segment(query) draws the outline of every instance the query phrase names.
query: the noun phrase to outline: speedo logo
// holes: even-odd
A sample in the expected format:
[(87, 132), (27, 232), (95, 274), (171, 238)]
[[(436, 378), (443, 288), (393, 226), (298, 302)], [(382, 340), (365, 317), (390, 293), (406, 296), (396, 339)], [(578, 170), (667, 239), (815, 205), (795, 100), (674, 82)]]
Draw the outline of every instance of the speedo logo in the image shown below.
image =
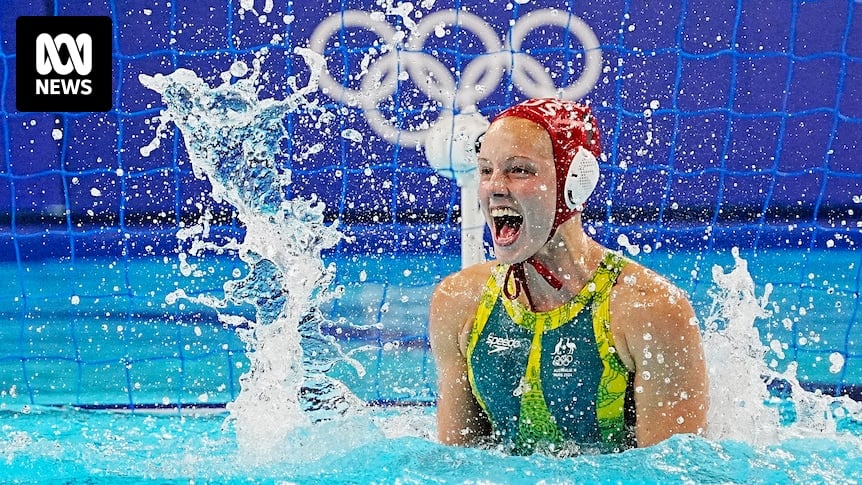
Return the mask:
[(491, 347), (488, 353), (491, 354), (497, 353), (516, 348), (522, 348), (521, 340), (501, 337), (490, 334), (486, 339), (487, 344)]

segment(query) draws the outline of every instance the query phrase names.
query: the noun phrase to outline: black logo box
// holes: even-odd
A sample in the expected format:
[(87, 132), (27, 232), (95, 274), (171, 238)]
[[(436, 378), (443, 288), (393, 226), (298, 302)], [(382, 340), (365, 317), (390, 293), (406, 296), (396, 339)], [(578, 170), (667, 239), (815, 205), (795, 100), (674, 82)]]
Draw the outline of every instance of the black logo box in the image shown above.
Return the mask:
[[(16, 21), (16, 109), (21, 112), (102, 112), (111, 110), (113, 97), (112, 22), (111, 18), (106, 16), (21, 16)], [(42, 34), (48, 34), (54, 37), (61, 34), (69, 34), (74, 38), (83, 33), (89, 34), (92, 40), (92, 70), (84, 77), (73, 71), (65, 76), (54, 73), (43, 75), (38, 73), (36, 67), (36, 38)], [(45, 93), (37, 94), (37, 82), (52, 82), (57, 83), (78, 83), (87, 81), (88, 89), (77, 92)], [(60, 57), (68, 63), (69, 54), (63, 46), (59, 51)]]

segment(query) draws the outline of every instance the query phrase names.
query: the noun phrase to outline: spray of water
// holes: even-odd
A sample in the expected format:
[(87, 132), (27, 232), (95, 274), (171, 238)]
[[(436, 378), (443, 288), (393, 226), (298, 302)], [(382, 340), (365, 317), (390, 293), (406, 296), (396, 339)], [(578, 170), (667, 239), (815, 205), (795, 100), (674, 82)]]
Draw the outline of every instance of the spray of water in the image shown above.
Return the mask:
[[(323, 218), (323, 204), (313, 199), (285, 198), (285, 189), (290, 183), (290, 171), (279, 168), (280, 144), (287, 135), (282, 121), (291, 113), (324, 111), (310, 96), (315, 92), (323, 59), (308, 49), (296, 49), (310, 67), (312, 77), (304, 88), (291, 81), (293, 92), (284, 100), (258, 99), (260, 68), (265, 52), (255, 58), (251, 69), (241, 61), (234, 64), (217, 87), (211, 87), (192, 71), (180, 69), (168, 75), (140, 75), (141, 84), (161, 94), (166, 107), (161, 113), (155, 139), (140, 151), (145, 156), (159, 147), (171, 123), (181, 131), (195, 175), (211, 182), (213, 199), (231, 204), (245, 229), (244, 241), (212, 242), (209, 232), (212, 214), (205, 214), (197, 225), (181, 230), (178, 236), (188, 248), (180, 257), (182, 269), (192, 271), (190, 260), (211, 251), (235, 250), (249, 267), (246, 276), (224, 284), (224, 298), (186, 295), (181, 289), (168, 296), (168, 302), (184, 298), (216, 308), (223, 323), (235, 327), (246, 347), (251, 367), (241, 378), (241, 394), (228, 406), (240, 448), (261, 459), (283, 457), (286, 439), (312, 422), (326, 421), (361, 407), (358, 399), (343, 385), (325, 374), (337, 361), (348, 361), (363, 373), (358, 363), (347, 358), (334, 341), (320, 331), (325, 319), (319, 310), (320, 305), (338, 296), (342, 288), (333, 288), (334, 265), (325, 266), (320, 252), (336, 245), (344, 236)], [(244, 306), (254, 307), (254, 319), (230, 309)]]
[[(838, 398), (808, 391), (802, 387), (795, 374), (796, 365), (790, 365), (786, 371), (779, 373), (768, 367), (764, 358), (767, 350), (761, 339), (754, 321), (772, 316), (769, 300), (773, 285), (766, 283), (762, 295), (758, 296), (745, 259), (741, 258), (737, 248), (733, 248), (734, 267), (727, 273), (719, 265), (712, 269), (714, 284), (710, 293), (713, 301), (709, 315), (705, 321), (704, 347), (708, 364), (711, 402), (708, 418), (708, 438), (716, 441), (733, 440), (758, 445), (771, 445), (789, 438), (807, 436), (833, 436), (838, 432), (837, 421), (860, 415), (860, 404), (847, 397)], [(778, 379), (790, 388), (795, 419), (790, 425), (782, 425), (780, 397), (772, 396), (766, 385)]]
[(771, 287), (767, 285), (761, 297), (755, 296), (755, 284), (748, 270), (746, 261), (740, 257), (738, 249), (733, 248), (734, 268), (726, 273), (719, 265), (712, 268), (714, 284), (710, 294), (713, 300), (712, 307), (705, 323), (704, 347), (708, 364), (710, 388), (710, 408), (708, 418), (708, 436), (714, 440), (733, 439), (755, 443), (774, 442), (779, 424), (778, 412), (763, 405), (769, 397), (763, 378), (765, 347), (761, 344), (758, 331), (754, 324), (757, 319), (769, 317), (768, 302)]

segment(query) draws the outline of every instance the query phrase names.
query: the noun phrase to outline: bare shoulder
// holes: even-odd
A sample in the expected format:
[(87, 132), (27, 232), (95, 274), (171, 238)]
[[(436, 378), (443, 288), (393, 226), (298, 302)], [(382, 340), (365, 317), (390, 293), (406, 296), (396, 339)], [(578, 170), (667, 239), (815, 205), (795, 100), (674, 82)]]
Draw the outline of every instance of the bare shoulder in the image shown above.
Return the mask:
[(636, 263), (629, 263), (623, 270), (611, 296), (611, 325), (619, 356), (630, 370), (634, 372), (635, 400), (637, 416), (636, 435), (638, 446), (649, 446), (678, 433), (702, 433), (706, 428), (709, 402), (707, 373), (699, 325), (686, 294), (664, 277)]
[(479, 437), (490, 434), (490, 424), (473, 395), (468, 376), (466, 349), (476, 311), (482, 296), (483, 289), (495, 262), (475, 265), (448, 276), (438, 284), (433, 293), (430, 306), (429, 327), (430, 343), (436, 366), (438, 386), (437, 415), (438, 438), (442, 443), (468, 445)]
[(429, 331), (432, 341), (432, 346), (442, 339), (458, 338), (475, 314), (485, 285), (496, 262), (487, 262), (471, 266), (446, 277), (436, 286), (431, 297), (429, 323)]
[(447, 300), (451, 299), (458, 300), (477, 300), (481, 296), (481, 292), (491, 273), (491, 269), (495, 266), (495, 262), (486, 262), (477, 264), (461, 270), (448, 276), (441, 281), (436, 287), (433, 294), (433, 298)]
[(614, 291), (614, 299), (618, 307), (635, 310), (637, 314), (648, 315), (653, 310), (659, 311), (663, 310), (691, 308), (687, 295), (680, 289), (665, 277), (635, 262), (630, 262), (624, 267)]
[(640, 355), (644, 347), (657, 346), (669, 348), (693, 346), (699, 346), (700, 340), (699, 328), (694, 311), (686, 294), (665, 277), (635, 262), (629, 262), (624, 268), (612, 293), (610, 305), (612, 329), (615, 338), (621, 345), (621, 357), (631, 369), (637, 367), (635, 355)]

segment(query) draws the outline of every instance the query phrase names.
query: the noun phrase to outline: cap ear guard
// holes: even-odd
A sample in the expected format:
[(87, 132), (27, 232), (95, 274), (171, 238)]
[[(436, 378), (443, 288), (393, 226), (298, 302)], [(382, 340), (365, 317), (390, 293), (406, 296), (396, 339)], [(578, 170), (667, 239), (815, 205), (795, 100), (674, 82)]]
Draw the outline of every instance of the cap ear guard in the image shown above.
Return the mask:
[(596, 188), (598, 182), (600, 170), (596, 157), (588, 150), (580, 146), (569, 167), (564, 186), (564, 199), (567, 206), (570, 209), (582, 212), (586, 201)]

